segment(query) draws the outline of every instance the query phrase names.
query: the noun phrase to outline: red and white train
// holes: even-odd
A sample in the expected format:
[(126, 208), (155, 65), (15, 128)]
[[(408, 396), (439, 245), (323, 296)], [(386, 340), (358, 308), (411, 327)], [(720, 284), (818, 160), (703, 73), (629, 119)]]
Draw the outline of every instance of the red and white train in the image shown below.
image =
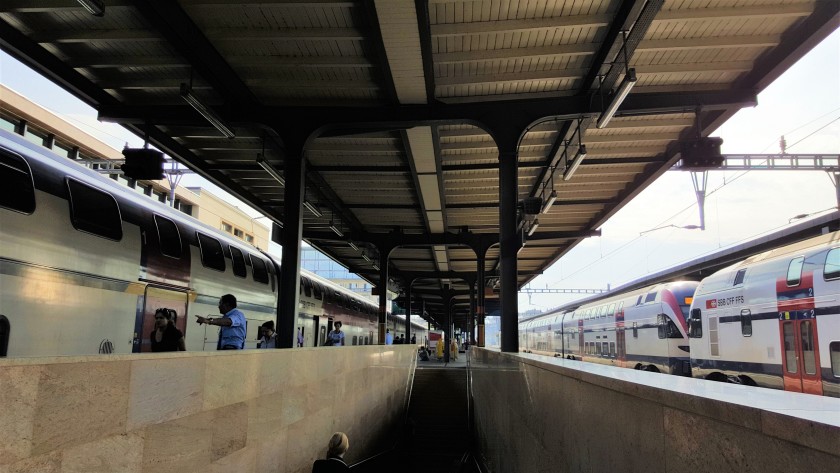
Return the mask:
[(682, 375), (690, 375), (689, 351), (686, 321), (692, 296), (698, 284), (694, 282), (674, 282), (651, 286), (636, 290), (613, 295), (581, 305), (573, 310), (558, 309), (530, 320), (520, 323), (520, 348), (529, 352), (650, 371)]
[[(0, 129), (0, 261), (0, 356), (31, 356), (145, 352), (150, 350), (149, 335), (153, 329), (155, 309), (165, 307), (176, 311), (176, 325), (185, 335), (187, 351), (216, 350), (217, 327), (195, 324), (193, 314), (218, 314), (217, 301), (222, 294), (233, 293), (248, 322), (246, 348), (255, 348), (262, 322), (275, 319), (280, 295), (278, 288), (279, 262), (271, 256), (163, 204), (149, 199), (18, 135)], [(309, 271), (301, 271), (301, 295), (296, 325), (304, 332), (305, 346), (320, 346), (335, 321), (341, 321), (347, 345), (377, 344), (378, 307), (370, 301)], [(398, 335), (404, 332), (404, 323), (389, 315), (389, 324)], [(412, 324), (418, 340), (425, 340), (426, 324)]]
[(608, 296), (582, 305), (572, 310), (561, 308), (520, 323), (520, 346), (524, 351), (631, 368), (836, 397), (840, 397), (840, 232), (834, 232), (755, 255), (703, 279), (700, 283), (672, 282)]
[(689, 318), (689, 340), (693, 376), (809, 393), (840, 397), (840, 232), (835, 232), (758, 254), (705, 278), (696, 291)]

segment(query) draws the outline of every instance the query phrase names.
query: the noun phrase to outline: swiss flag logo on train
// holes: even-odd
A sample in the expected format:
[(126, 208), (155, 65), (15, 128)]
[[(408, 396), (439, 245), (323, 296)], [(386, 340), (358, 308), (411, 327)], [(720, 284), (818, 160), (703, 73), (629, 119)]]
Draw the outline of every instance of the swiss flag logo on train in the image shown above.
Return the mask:
[(706, 301), (706, 309), (713, 309), (717, 308), (717, 300), (715, 299), (709, 299), (707, 300)]

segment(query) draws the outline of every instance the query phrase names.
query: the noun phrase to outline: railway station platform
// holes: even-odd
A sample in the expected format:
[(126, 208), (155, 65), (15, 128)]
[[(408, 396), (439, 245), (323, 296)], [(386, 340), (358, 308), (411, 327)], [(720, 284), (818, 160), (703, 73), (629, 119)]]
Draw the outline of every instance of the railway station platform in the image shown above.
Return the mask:
[(346, 431), (351, 443), (346, 459), (354, 472), (514, 472), (585, 471), (660, 472), (791, 471), (830, 472), (840, 463), (840, 399), (710, 382), (525, 354), (512, 354), (474, 347), (451, 362), (418, 362), (414, 345), (280, 350), (3, 359), (0, 365), (0, 472), (238, 472), (309, 472), (313, 461), (324, 455), (328, 438), (335, 431)]

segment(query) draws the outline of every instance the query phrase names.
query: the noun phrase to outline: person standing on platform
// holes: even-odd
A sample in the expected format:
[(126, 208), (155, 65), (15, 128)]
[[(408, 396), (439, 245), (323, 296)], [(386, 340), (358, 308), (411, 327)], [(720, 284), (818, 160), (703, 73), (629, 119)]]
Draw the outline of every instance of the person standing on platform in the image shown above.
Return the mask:
[(261, 336), (258, 348), (265, 349), (272, 348), (276, 348), (276, 333), (274, 330), (274, 321), (267, 321), (261, 325), (260, 330)]
[(411, 343), (412, 345), (416, 345), (416, 334), (413, 334), (411, 338)]
[(180, 330), (176, 328), (172, 319), (172, 310), (164, 308), (158, 308), (155, 313), (155, 329), (150, 333), (151, 351), (155, 352), (185, 351), (185, 342), (183, 334)]
[(297, 336), (297, 346), (299, 347), (303, 347), (304, 342), (304, 338), (303, 334), (302, 327), (298, 327)]
[(456, 361), (458, 358), (458, 351), (459, 353), (458, 345), (457, 341), (453, 338), (451, 341), (450, 348), (450, 359)]
[(344, 346), (345, 342), (345, 334), (341, 330), (342, 323), (340, 321), (336, 321), (334, 325), (334, 330), (328, 333), (327, 340), (327, 346)]
[(316, 460), (313, 465), (312, 473), (327, 473), (351, 471), (349, 467), (342, 458), (349, 448), (349, 441), (347, 435), (342, 432), (335, 432), (332, 436), (328, 444), (327, 458)]
[(401, 334), (399, 340), (399, 344), (404, 344), (406, 343), (405, 339), (405, 335), (403, 334)]
[(243, 313), (237, 309), (237, 302), (235, 297), (231, 294), (225, 294), (220, 299), (218, 304), (219, 312), (224, 316), (220, 318), (213, 318), (196, 315), (197, 323), (202, 324), (215, 325), (220, 327), (219, 334), (219, 340), (217, 346), (217, 350), (235, 350), (244, 349), (247, 326), (247, 322)]
[(393, 343), (393, 336), (390, 332), (390, 329), (386, 329), (385, 342), (386, 345), (392, 345)]

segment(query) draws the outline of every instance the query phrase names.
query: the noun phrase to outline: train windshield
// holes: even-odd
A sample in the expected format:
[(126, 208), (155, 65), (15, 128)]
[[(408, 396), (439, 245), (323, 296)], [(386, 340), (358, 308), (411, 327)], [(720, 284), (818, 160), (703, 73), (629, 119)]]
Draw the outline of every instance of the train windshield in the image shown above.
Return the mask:
[(684, 318), (688, 319), (690, 308), (697, 285), (696, 283), (691, 285), (685, 286), (675, 287), (671, 290), (677, 301)]

